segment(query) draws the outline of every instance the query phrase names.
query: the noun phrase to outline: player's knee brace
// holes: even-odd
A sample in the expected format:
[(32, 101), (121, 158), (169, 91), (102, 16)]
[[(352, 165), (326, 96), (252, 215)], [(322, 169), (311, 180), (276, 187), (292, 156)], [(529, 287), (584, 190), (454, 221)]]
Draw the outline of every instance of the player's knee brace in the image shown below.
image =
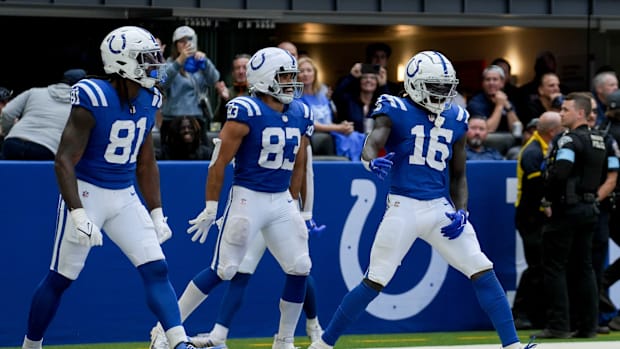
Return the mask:
[(237, 246), (246, 244), (248, 241), (250, 223), (247, 217), (243, 217), (235, 216), (236, 217), (231, 217), (227, 220), (225, 229), (226, 233), (224, 236), (227, 242), (233, 245), (237, 245)]

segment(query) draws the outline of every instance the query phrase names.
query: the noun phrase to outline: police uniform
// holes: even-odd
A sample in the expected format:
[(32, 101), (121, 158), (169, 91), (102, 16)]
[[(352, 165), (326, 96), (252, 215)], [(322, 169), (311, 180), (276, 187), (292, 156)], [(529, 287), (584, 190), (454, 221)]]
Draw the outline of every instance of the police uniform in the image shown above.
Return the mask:
[[(603, 209), (607, 208), (609, 212), (608, 229), (609, 236), (616, 244), (620, 245), (620, 182), (619, 180), (614, 191), (602, 204)], [(601, 301), (600, 308), (602, 312), (615, 312), (616, 310), (614, 305), (607, 295), (607, 289), (617, 281), (620, 280), (620, 258), (615, 261), (610, 263), (609, 267), (604, 271), (600, 281), (601, 291)], [(620, 120), (613, 118), (606, 118), (598, 128), (609, 137), (613, 138), (617, 143), (620, 139)]]
[(602, 136), (592, 131), (584, 124), (555, 138), (552, 143), (551, 150), (546, 166), (544, 191), (545, 197), (544, 205), (552, 208), (552, 215), (543, 228), (543, 262), (545, 298), (547, 306), (547, 323), (546, 330), (550, 337), (565, 338), (571, 336), (567, 274), (577, 278), (571, 290), (580, 302), (575, 302), (575, 313), (578, 317), (576, 337), (591, 337), (596, 335), (597, 325), (598, 293), (592, 263), (592, 241), (593, 233), (599, 214), (596, 193), (602, 177), (606, 154), (605, 144)]

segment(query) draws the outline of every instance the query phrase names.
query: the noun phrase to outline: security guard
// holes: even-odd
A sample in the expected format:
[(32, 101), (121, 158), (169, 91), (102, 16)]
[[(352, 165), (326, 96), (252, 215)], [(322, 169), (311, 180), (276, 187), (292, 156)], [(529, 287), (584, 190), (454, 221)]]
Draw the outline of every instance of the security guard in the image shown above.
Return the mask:
[(542, 328), (545, 324), (545, 307), (544, 296), (541, 291), (543, 286), (542, 251), (542, 227), (547, 218), (542, 210), (541, 203), (544, 182), (541, 167), (548, 149), (548, 145), (555, 136), (563, 131), (560, 113), (553, 111), (547, 111), (540, 116), (536, 126), (536, 130), (520, 151), (517, 160), (517, 199), (515, 203), (515, 224), (523, 243), (523, 249), (527, 267), (523, 272), (518, 284), (512, 309), (516, 329)]
[[(547, 311), (546, 327), (542, 332), (534, 334), (537, 338), (595, 337), (597, 333), (598, 321), (598, 293), (592, 263), (592, 237), (599, 213), (596, 194), (599, 186), (607, 156), (604, 138), (590, 129), (587, 124), (587, 118), (591, 111), (590, 99), (582, 93), (571, 93), (565, 98), (560, 111), (562, 124), (569, 130), (553, 140), (545, 171), (545, 177), (543, 206), (549, 219), (543, 227), (543, 254), (544, 288)], [(576, 333), (571, 333), (569, 309), (569, 295), (567, 281), (567, 273), (577, 277), (573, 290), (577, 299), (575, 313), (578, 317)]]
[[(620, 89), (607, 96), (607, 110), (605, 113), (606, 118), (599, 127), (599, 129), (612, 136), (616, 141), (620, 143)], [(610, 264), (604, 272), (601, 282), (600, 303), (601, 311), (612, 313), (616, 313), (616, 308), (612, 301), (608, 298), (608, 290), (616, 281), (620, 280), (620, 258), (610, 262)], [(620, 245), (620, 180), (619, 180), (614, 191), (611, 196), (610, 201), (609, 234), (611, 238), (616, 244)], [(620, 316), (615, 316), (609, 323), (610, 328), (617, 331), (620, 330)]]

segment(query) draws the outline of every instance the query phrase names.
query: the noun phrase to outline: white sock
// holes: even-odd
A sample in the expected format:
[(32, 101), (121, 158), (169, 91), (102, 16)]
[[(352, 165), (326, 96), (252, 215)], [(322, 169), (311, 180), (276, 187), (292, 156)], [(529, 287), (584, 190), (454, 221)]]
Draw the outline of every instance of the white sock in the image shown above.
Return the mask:
[(314, 328), (319, 327), (320, 329), (320, 325), (318, 320), (318, 316), (316, 317), (311, 319), (309, 318), (306, 319), (306, 328)]
[(183, 326), (176, 326), (169, 329), (165, 332), (168, 340), (168, 342), (171, 346), (171, 348), (176, 348), (176, 347), (179, 343), (188, 341), (188, 338), (186, 334), (185, 330)]
[(211, 337), (224, 342), (227, 340), (227, 337), (229, 330), (228, 328), (220, 324), (216, 323), (213, 328), (213, 329), (210, 333)]
[(506, 347), (503, 348), (505, 349), (522, 349), (522, 346), (520, 342), (515, 342), (517, 343), (514, 343)]
[(279, 306), (281, 315), (280, 316), (280, 320), (278, 334), (279, 338), (287, 338), (294, 337), (295, 329), (301, 314), (303, 304), (290, 302), (280, 299), (280, 303)]
[(38, 341), (33, 341), (27, 338), (25, 335), (24, 340), (22, 345), (22, 349), (42, 349), (42, 339)]
[(199, 305), (209, 296), (201, 292), (191, 280), (181, 296), (178, 301), (181, 317), (181, 321), (184, 322)]

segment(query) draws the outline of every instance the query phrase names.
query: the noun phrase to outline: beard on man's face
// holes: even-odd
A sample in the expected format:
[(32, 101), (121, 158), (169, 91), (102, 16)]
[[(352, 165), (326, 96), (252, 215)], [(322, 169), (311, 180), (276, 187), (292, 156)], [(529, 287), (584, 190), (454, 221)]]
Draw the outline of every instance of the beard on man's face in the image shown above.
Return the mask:
[(475, 137), (468, 139), (468, 143), (470, 147), (474, 148), (478, 148), (482, 146), (483, 142), (481, 138), (479, 136), (475, 136)]

